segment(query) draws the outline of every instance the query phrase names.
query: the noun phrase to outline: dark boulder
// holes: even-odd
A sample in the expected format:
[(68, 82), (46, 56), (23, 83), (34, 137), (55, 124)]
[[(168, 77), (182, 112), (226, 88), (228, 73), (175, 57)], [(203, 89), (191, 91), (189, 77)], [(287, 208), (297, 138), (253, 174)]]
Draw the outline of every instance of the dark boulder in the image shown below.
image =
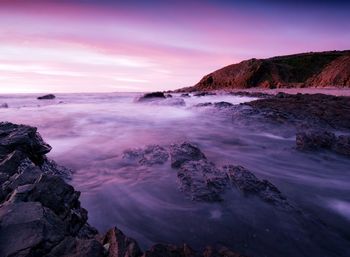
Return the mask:
[(9, 107), (7, 103), (2, 103), (4, 104), (0, 104), (0, 108), (8, 108)]
[(192, 144), (187, 142), (183, 142), (182, 144), (173, 144), (170, 146), (171, 166), (174, 168), (178, 168), (183, 164), (186, 162), (190, 161), (194, 161), (204, 159), (206, 159), (206, 157), (201, 151), (199, 148)]
[(46, 94), (48, 95), (44, 95), (36, 98), (39, 100), (51, 100), (56, 98), (56, 96), (52, 94)]
[(50, 249), (63, 240), (66, 231), (62, 221), (49, 209), (44, 207), (40, 203), (34, 202), (29, 202), (25, 203), (11, 203), (0, 206), (0, 256), (44, 256)]
[(182, 96), (180, 97), (190, 97), (190, 94), (186, 93), (184, 93), (180, 95)]
[(166, 98), (165, 94), (162, 92), (154, 92), (150, 93), (147, 93), (137, 99), (138, 102), (149, 101), (151, 100), (164, 99)]
[(234, 105), (228, 102), (215, 102), (214, 105), (214, 107), (219, 108), (227, 108), (232, 106)]
[(336, 141), (333, 145), (332, 148), (336, 153), (344, 155), (350, 157), (350, 136), (349, 136), (342, 135), (338, 137)]

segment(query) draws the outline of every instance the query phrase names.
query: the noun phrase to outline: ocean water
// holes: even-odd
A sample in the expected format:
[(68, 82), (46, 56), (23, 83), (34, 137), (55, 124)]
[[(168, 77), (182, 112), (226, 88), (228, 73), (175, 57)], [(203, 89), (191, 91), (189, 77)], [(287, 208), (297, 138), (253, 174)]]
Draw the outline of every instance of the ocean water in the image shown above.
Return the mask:
[[(252, 122), (243, 123), (235, 119), (230, 112), (216, 111), (210, 107), (200, 108), (193, 107), (197, 103), (226, 101), (237, 105), (255, 98), (224, 95), (184, 98), (186, 106), (175, 106), (134, 102), (139, 93), (112, 93), (108, 94), (58, 94), (55, 100), (36, 100), (37, 95), (0, 95), (0, 105), (6, 102), (10, 108), (0, 108), (0, 120), (36, 126), (46, 142), (54, 148), (48, 156), (60, 164), (72, 169), (74, 173), (70, 183), (81, 192), (81, 205), (89, 211), (89, 223), (103, 232), (112, 227), (116, 226), (138, 241), (143, 249), (157, 242), (177, 244), (186, 242), (199, 249), (209, 244), (228, 246), (247, 255), (258, 256), (347, 256), (350, 246), (350, 160), (327, 152), (313, 153), (303, 153), (295, 150), (295, 133), (294, 128), (266, 126)], [(259, 178), (267, 179), (277, 186), (290, 202), (302, 209), (307, 218), (291, 213), (281, 211), (253, 197), (244, 197), (234, 189), (227, 191), (222, 202), (216, 203), (193, 202), (180, 191), (175, 169), (170, 168), (170, 163), (148, 167), (126, 165), (121, 158), (123, 151), (152, 144), (166, 145), (188, 141), (198, 145), (208, 158), (219, 166), (227, 164), (241, 165), (254, 172)]]

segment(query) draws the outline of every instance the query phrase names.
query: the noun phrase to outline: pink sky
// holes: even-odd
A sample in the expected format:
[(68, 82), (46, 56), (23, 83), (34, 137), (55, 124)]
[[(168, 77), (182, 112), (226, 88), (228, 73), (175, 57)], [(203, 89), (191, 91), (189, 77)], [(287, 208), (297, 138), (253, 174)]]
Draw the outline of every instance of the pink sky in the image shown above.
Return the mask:
[(350, 48), (349, 20), (341, 11), (333, 13), (320, 8), (310, 13), (305, 6), (304, 10), (290, 8), (284, 12), (286, 6), (271, 6), (264, 8), (260, 5), (249, 6), (206, 3), (150, 6), (125, 5), (87, 4), (64, 0), (62, 4), (55, 1), (6, 1), (0, 1), (0, 93), (57, 92), (91, 92), (167, 90), (193, 85), (205, 74), (229, 64), (253, 57), (264, 57), (301, 52), (329, 50), (342, 50)]

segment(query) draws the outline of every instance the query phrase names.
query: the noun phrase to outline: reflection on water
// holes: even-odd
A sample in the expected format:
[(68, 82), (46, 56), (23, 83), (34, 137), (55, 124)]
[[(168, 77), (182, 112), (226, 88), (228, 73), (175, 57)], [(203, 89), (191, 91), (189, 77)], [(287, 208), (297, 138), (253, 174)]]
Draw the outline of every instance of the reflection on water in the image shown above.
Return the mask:
[[(293, 215), (281, 212), (254, 198), (244, 198), (236, 190), (228, 191), (224, 201), (219, 203), (199, 203), (188, 200), (178, 189), (176, 171), (170, 168), (169, 162), (160, 166), (146, 167), (126, 166), (120, 159), (121, 153), (128, 148), (142, 147), (148, 144), (166, 145), (187, 140), (197, 143), (205, 154), (219, 166), (232, 163), (242, 165), (255, 173), (258, 177), (270, 180), (294, 203), (311, 215), (321, 219), (334, 231), (350, 239), (350, 234), (347, 229), (350, 225), (350, 186), (349, 173), (350, 161), (342, 157), (327, 153), (311, 154), (297, 152), (294, 148), (294, 130), (281, 131), (265, 129), (263, 132), (259, 126), (237, 124), (226, 112), (216, 112), (210, 108), (191, 108), (197, 103), (225, 101), (237, 104), (252, 99), (225, 95), (184, 98), (187, 106), (169, 106), (134, 103), (135, 94), (63, 94), (51, 101), (37, 101), (33, 95), (1, 96), (0, 103), (8, 102), (10, 109), (0, 109), (1, 120), (37, 126), (44, 139), (54, 147), (49, 155), (60, 163), (74, 170), (72, 184), (82, 192), (81, 203), (89, 212), (89, 222), (103, 232), (116, 224), (127, 234), (136, 238), (144, 248), (155, 242), (189, 243), (196, 247), (202, 247), (207, 244), (225, 244), (244, 253), (259, 256), (321, 256), (325, 250), (318, 247), (325, 238), (327, 233), (303, 226), (303, 221)], [(333, 248), (347, 249), (343, 242), (331, 244), (330, 252), (339, 255)]]

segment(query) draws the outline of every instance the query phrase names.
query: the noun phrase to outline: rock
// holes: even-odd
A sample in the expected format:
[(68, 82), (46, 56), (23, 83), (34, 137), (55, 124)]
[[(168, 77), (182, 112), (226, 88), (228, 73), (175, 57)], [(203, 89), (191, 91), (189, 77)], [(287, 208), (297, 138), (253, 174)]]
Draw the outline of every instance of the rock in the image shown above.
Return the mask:
[(171, 98), (174, 97), (170, 94), (166, 94), (165, 97), (167, 98)]
[(188, 161), (182, 164), (179, 170), (177, 175), (180, 182), (180, 187), (183, 192), (193, 200), (200, 201), (206, 201), (210, 202), (215, 201), (222, 201), (221, 195), (224, 191), (227, 185), (228, 180), (226, 174), (220, 170), (216, 168), (214, 164), (204, 159), (196, 161)]
[(339, 154), (350, 157), (350, 136), (341, 135), (337, 137), (334, 133), (327, 131), (316, 131), (312, 130), (310, 131), (297, 133), (296, 138), (296, 148), (299, 150), (305, 151), (326, 150), (332, 151)]
[(25, 154), (36, 164), (42, 164), (44, 160), (43, 156), (51, 150), (51, 146), (47, 144), (43, 141), (36, 128), (28, 126), (22, 125), (16, 125), (11, 123), (1, 122), (0, 125), (0, 156), (3, 156), (12, 152), (16, 150), (21, 152)]
[[(1, 160), (0, 165), (0, 172), (8, 174), (10, 176), (11, 176), (16, 173), (19, 166), (20, 166), (21, 162), (25, 157), (25, 156), (22, 152), (18, 150), (14, 150), (14, 151), (8, 154), (3, 156), (0, 160)], [(0, 139), (1, 141), (1, 137)]]
[(223, 167), (223, 170), (227, 173), (228, 177), (234, 186), (246, 196), (252, 195), (258, 197), (264, 201), (282, 209), (289, 210), (293, 210), (294, 208), (287, 200), (286, 198), (273, 184), (266, 180), (261, 180), (256, 177), (253, 173), (241, 166), (228, 165)]
[(2, 205), (0, 209), (0, 256), (43, 256), (54, 246), (64, 239), (65, 232), (63, 223), (50, 209), (43, 207), (40, 203), (34, 202), (28, 202), (26, 203), (13, 203)]
[(190, 94), (186, 93), (184, 93), (180, 95), (182, 96), (180, 97), (190, 97)]
[(194, 93), (193, 96), (202, 97), (200, 96), (205, 96), (216, 95), (216, 93), (210, 92), (196, 92), (198, 93)]
[(350, 157), (350, 136), (346, 136), (342, 135), (340, 136), (339, 136), (335, 142), (332, 147), (333, 151), (337, 152), (336, 153), (344, 155)]
[[(255, 113), (257, 113), (267, 121), (277, 122), (299, 126), (301, 123), (306, 124), (310, 127), (317, 130), (324, 129), (350, 129), (350, 97), (340, 96), (335, 96), (320, 94), (301, 94), (291, 95), (283, 93), (279, 93), (274, 97), (266, 98), (244, 103), (243, 105), (252, 107)], [(245, 114), (245, 118), (250, 117)]]
[(63, 257), (102, 257), (107, 256), (106, 251), (99, 241), (95, 239), (79, 239), (72, 237), (66, 237), (62, 242), (53, 248), (47, 256), (48, 257), (56, 257), (58, 256)]
[(0, 105), (0, 108), (8, 108), (9, 107), (7, 103), (4, 103)]
[(48, 95), (44, 95), (36, 98), (39, 100), (51, 100), (56, 98), (56, 96), (52, 94), (46, 94)]
[(133, 239), (125, 236), (122, 231), (121, 231), (115, 227), (114, 227), (107, 232), (102, 241), (104, 246), (107, 248), (108, 253), (107, 257), (139, 257), (143, 254), (142, 253), (136, 241)]
[(206, 107), (214, 105), (210, 102), (205, 102), (207, 103), (200, 103), (193, 106), (195, 107)]
[(297, 133), (296, 138), (296, 145), (298, 150), (318, 150), (323, 148), (324, 149), (331, 149), (332, 145), (336, 141), (336, 137), (334, 133), (329, 132), (325, 131), (310, 131), (306, 132), (301, 132)]
[(195, 252), (189, 246), (185, 244), (182, 246), (169, 245), (161, 244), (157, 244), (153, 246), (152, 245), (151, 249), (146, 251), (142, 257), (193, 257), (197, 256)]
[(220, 249), (216, 249), (212, 247), (208, 246), (209, 247), (206, 247), (203, 253), (203, 257), (248, 257), (243, 255), (242, 255), (236, 252), (234, 252), (229, 249), (225, 247), (221, 247)]
[(250, 97), (259, 98), (263, 98), (272, 97), (272, 95), (270, 94), (259, 92), (240, 91), (236, 91), (238, 92), (232, 92), (228, 93), (231, 95), (238, 96)]
[(158, 164), (163, 164), (168, 160), (169, 156), (169, 155), (166, 149), (158, 145), (149, 145), (142, 149), (133, 149), (124, 151), (123, 154), (122, 158), (131, 162), (137, 163), (141, 165), (148, 166), (150, 166)]
[(147, 93), (140, 97), (137, 101), (140, 102), (155, 100), (164, 99), (166, 98), (165, 94), (162, 92), (154, 92), (150, 93)]
[(80, 192), (75, 191), (73, 187), (69, 185), (60, 177), (46, 174), (42, 174), (33, 187), (26, 195), (23, 199), (23, 201), (40, 202), (44, 206), (50, 209), (59, 217), (64, 221), (68, 231), (73, 235), (76, 235), (86, 222), (87, 220), (87, 211), (80, 207), (79, 196), (80, 196)]
[(206, 159), (206, 157), (201, 151), (199, 148), (192, 144), (187, 142), (183, 142), (182, 144), (173, 144), (170, 146), (171, 166), (174, 168), (178, 168), (183, 164), (186, 162), (190, 161), (194, 161), (204, 159)]
[(219, 108), (227, 108), (233, 106), (233, 104), (226, 102), (216, 102), (215, 104), (214, 102), (214, 107)]

